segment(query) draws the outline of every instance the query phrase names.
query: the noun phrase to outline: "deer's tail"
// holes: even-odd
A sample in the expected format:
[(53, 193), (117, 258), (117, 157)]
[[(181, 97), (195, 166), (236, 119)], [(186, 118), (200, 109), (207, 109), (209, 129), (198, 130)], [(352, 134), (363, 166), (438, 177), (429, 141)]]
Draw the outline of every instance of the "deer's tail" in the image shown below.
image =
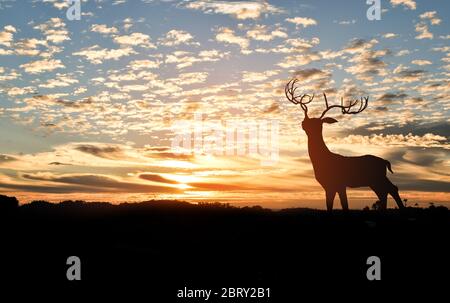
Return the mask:
[(391, 168), (391, 163), (387, 160), (385, 160), (386, 166), (391, 173), (394, 173)]

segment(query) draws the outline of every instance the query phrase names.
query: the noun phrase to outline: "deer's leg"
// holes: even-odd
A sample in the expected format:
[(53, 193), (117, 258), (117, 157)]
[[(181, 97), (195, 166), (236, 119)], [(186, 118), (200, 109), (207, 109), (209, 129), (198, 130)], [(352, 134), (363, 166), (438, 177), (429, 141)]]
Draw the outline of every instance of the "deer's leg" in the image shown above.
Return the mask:
[(344, 189), (339, 190), (339, 196), (342, 207), (343, 210), (346, 211), (349, 209), (348, 206), (348, 201), (346, 192), (346, 188), (342, 188)]
[(380, 205), (381, 209), (385, 210), (387, 207), (387, 195), (388, 193), (386, 188), (384, 187), (386, 186), (381, 186), (377, 185), (379, 186), (371, 186), (371, 188), (376, 194), (380, 202)]
[(398, 191), (398, 187), (396, 186), (386, 177), (386, 181), (385, 182), (388, 189), (389, 194), (393, 197), (397, 204), (399, 208), (400, 209), (404, 208), (404, 206), (402, 200), (399, 195)]
[(332, 211), (333, 207), (334, 197), (335, 199), (336, 191), (334, 190), (329, 189), (327, 190), (326, 191), (326, 201), (327, 209), (328, 211)]

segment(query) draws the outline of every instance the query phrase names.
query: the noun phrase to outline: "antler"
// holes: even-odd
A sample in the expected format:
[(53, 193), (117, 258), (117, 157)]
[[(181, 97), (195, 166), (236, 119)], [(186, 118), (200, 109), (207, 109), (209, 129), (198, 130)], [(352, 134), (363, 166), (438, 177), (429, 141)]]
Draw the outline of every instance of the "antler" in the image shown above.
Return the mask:
[[(340, 108), (342, 112), (342, 114), (357, 114), (363, 111), (367, 108), (368, 104), (369, 96), (365, 97), (361, 97), (360, 100), (357, 99), (353, 101), (351, 101), (349, 105), (345, 106), (344, 105), (344, 100), (345, 99), (341, 98), (341, 105), (335, 105), (329, 106), (328, 103), (327, 98), (325, 93), (323, 93), (325, 102), (326, 108), (322, 113), (320, 117), (320, 119), (324, 117), (327, 112), (331, 109), (336, 108)], [(355, 110), (351, 110), (359, 103), (357, 102), (361, 102), (360, 103), (359, 109)]]
[[(298, 82), (298, 79), (292, 79), (286, 84), (285, 89), (285, 94), (287, 99), (294, 104), (300, 104), (301, 107), (305, 114), (305, 117), (308, 117), (308, 109), (306, 105), (313, 101), (314, 97), (314, 94), (311, 96), (307, 94), (297, 95), (296, 96), (295, 92), (298, 87), (294, 85)], [(303, 99), (308, 96), (308, 100), (304, 102)]]

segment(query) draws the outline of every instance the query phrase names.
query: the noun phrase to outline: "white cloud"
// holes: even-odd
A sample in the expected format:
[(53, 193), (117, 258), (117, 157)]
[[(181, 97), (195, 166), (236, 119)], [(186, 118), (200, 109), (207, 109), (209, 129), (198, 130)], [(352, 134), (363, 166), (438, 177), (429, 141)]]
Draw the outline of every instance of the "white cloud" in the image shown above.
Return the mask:
[(134, 70), (147, 69), (152, 69), (157, 68), (159, 67), (161, 63), (160, 61), (142, 60), (133, 60), (135, 61), (131, 61), (129, 65), (127, 66)]
[(106, 60), (112, 60), (110, 59), (117, 60), (121, 58), (121, 57), (125, 57), (136, 53), (131, 47), (127, 47), (116, 49), (111, 49), (101, 48), (97, 45), (92, 46), (73, 53), (73, 55), (78, 56), (83, 56), (89, 61), (94, 64), (99, 64)]
[(254, 40), (263, 41), (268, 41), (272, 40), (276, 38), (286, 38), (288, 35), (283, 31), (279, 29), (271, 31), (268, 30), (267, 26), (263, 25), (255, 25), (255, 26), (247, 31), (247, 37), (248, 37)]
[(410, 63), (421, 66), (425, 65), (429, 65), (433, 63), (432, 62), (428, 60), (414, 60)]
[(238, 36), (235, 35), (234, 31), (229, 28), (224, 27), (219, 29), (217, 34), (216, 35), (216, 40), (222, 42), (223, 42), (231, 44), (235, 44), (240, 45), (241, 49), (245, 49), (249, 46), (249, 42), (246, 38)]
[(391, 5), (394, 7), (401, 5), (402, 5), (406, 8), (411, 10), (415, 10), (416, 8), (416, 2), (413, 0), (390, 0)]
[(43, 0), (44, 3), (52, 3), (54, 7), (60, 10), (64, 9), (65, 8), (69, 7), (69, 1), (65, 0)]
[(208, 14), (215, 13), (231, 15), (238, 19), (255, 19), (260, 18), (261, 14), (268, 13), (281, 13), (282, 10), (272, 5), (265, 1), (205, 1), (198, 0), (196, 1), (192, 1), (187, 3), (185, 7), (192, 9), (201, 10)]
[(285, 58), (279, 63), (277, 65), (283, 68), (293, 68), (309, 64), (314, 61), (317, 61), (321, 59), (320, 55), (316, 53), (304, 53), (299, 55), (289, 56)]
[(189, 32), (181, 30), (172, 30), (168, 32), (167, 32), (164, 38), (159, 40), (162, 45), (169, 46), (174, 46), (182, 44), (194, 44), (199, 45), (199, 43), (195, 43), (193, 41), (192, 43), (193, 37)]
[(427, 19), (429, 19), (431, 24), (433, 25), (437, 25), (441, 23), (442, 20), (437, 17), (436, 15), (436, 11), (429, 11), (420, 15), (420, 18), (424, 20)]
[(28, 86), (29, 87), (14, 87), (7, 89), (7, 94), (10, 96), (14, 96), (28, 94), (33, 92), (36, 90), (32, 87)]
[(394, 33), (387, 33), (383, 35), (383, 38), (389, 39), (398, 37), (398, 35)]
[(16, 28), (14, 26), (10, 25), (6, 25), (5, 27), (4, 25), (4, 30), (8, 32), (15, 33), (17, 32)]
[(39, 87), (48, 88), (63, 87), (67, 87), (73, 84), (78, 83), (78, 80), (73, 78), (68, 75), (62, 74), (57, 74), (56, 78), (47, 80), (47, 82), (39, 85)]
[(176, 51), (171, 54), (167, 55), (166, 58), (165, 63), (169, 63), (176, 64), (177, 69), (181, 69), (186, 67), (191, 66), (195, 63), (200, 62), (212, 62), (217, 61), (227, 56), (230, 53), (224, 52), (220, 52), (216, 50), (206, 50), (199, 52), (198, 56), (191, 55), (192, 53), (184, 51)]
[(50, 59), (43, 59), (45, 60), (41, 60), (28, 63), (20, 65), (21, 69), (22, 68), (28, 73), (32, 74), (39, 73), (47, 71), (51, 71), (60, 68), (64, 68), (66, 67), (62, 64), (61, 60)]
[(292, 23), (293, 23), (298, 27), (303, 27), (305, 28), (309, 26), (317, 25), (317, 21), (315, 19), (304, 17), (296, 17), (294, 18), (287, 18), (286, 21)]
[(419, 33), (415, 38), (420, 40), (423, 39), (433, 39), (434, 36), (433, 35), (429, 30), (427, 24), (426, 24), (422, 22), (418, 22), (420, 23), (416, 24), (415, 29), (416, 32)]
[(170, 81), (182, 86), (183, 85), (187, 85), (205, 82), (208, 76), (208, 72), (192, 72), (188, 73), (184, 73), (180, 74), (177, 78), (169, 79)]
[(13, 26), (9, 25), (5, 26), (4, 27), (4, 31), (1, 31), (0, 34), (0, 45), (3, 45), (7, 47), (10, 47), (12, 42), (13, 42), (13, 34), (14, 32), (15, 34), (16, 30)]
[(343, 20), (338, 22), (338, 24), (342, 25), (346, 25), (355, 24), (356, 22), (356, 20), (354, 19), (350, 20)]
[(61, 18), (51, 18), (51, 19), (44, 23), (36, 26), (33, 28), (41, 30), (46, 37), (46, 40), (51, 42), (57, 44), (61, 43), (66, 40), (70, 40), (69, 34), (65, 27), (66, 25)]
[(367, 136), (357, 135), (350, 135), (344, 138), (329, 138), (329, 142), (335, 144), (347, 144), (356, 145), (356, 144), (368, 146), (374, 145), (377, 146), (399, 146), (422, 147), (441, 147), (449, 149), (450, 147), (446, 142), (447, 138), (442, 136), (429, 133), (422, 136), (414, 135), (410, 133), (406, 135), (401, 134), (383, 135), (384, 134)]
[(137, 46), (149, 48), (156, 48), (154, 44), (150, 42), (151, 37), (147, 35), (142, 33), (141, 33), (136, 32), (129, 35), (117, 36), (113, 38), (114, 42), (119, 43), (117, 44), (124, 45)]
[(242, 81), (245, 82), (255, 82), (264, 81), (268, 79), (270, 77), (279, 74), (280, 71), (278, 70), (268, 70), (270, 71), (258, 72), (250, 72), (246, 71), (242, 72)]
[(117, 33), (118, 31), (116, 27), (108, 27), (104, 24), (95, 24), (91, 26), (91, 31), (106, 35), (113, 34)]
[(399, 51), (399, 52), (394, 55), (396, 56), (404, 56), (409, 54), (412, 52), (409, 50), (403, 50)]

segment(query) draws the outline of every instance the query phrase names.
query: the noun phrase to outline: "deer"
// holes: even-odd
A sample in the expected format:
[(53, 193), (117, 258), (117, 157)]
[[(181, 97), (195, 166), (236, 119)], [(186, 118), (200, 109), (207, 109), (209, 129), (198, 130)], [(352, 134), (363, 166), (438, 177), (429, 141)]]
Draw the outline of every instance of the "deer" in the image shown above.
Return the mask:
[(287, 83), (285, 87), (285, 94), (287, 99), (292, 103), (300, 106), (304, 114), (304, 118), (301, 125), (307, 136), (308, 153), (313, 167), (315, 178), (325, 191), (326, 199), (326, 208), (330, 213), (333, 209), (333, 205), (336, 193), (338, 193), (343, 211), (348, 211), (347, 188), (369, 187), (377, 196), (380, 202), (380, 209), (385, 210), (387, 207), (387, 198), (389, 193), (393, 197), (397, 204), (399, 209), (405, 208), (398, 192), (398, 187), (393, 184), (387, 177), (387, 169), (393, 174), (390, 162), (382, 158), (373, 155), (353, 156), (345, 156), (331, 152), (325, 143), (322, 132), (323, 124), (331, 124), (339, 122), (335, 119), (325, 115), (332, 109), (340, 109), (343, 115), (355, 115), (364, 111), (368, 107), (369, 96), (351, 101), (345, 106), (343, 97), (340, 105), (329, 105), (326, 94), (323, 93), (325, 104), (325, 108), (319, 118), (310, 118), (308, 115), (308, 105), (314, 100), (314, 95), (302, 94), (296, 93), (298, 79), (294, 78)]

